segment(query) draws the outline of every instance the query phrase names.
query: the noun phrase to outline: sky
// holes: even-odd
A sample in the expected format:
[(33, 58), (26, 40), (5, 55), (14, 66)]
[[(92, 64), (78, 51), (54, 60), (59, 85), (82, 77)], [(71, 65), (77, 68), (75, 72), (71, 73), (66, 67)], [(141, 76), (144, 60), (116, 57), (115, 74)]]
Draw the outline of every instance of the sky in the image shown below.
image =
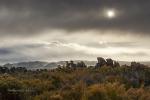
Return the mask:
[(111, 58), (116, 60), (127, 61), (150, 61), (150, 44), (149, 46), (150, 38), (150, 9), (149, 11), (150, 4), (150, 0), (0, 0), (0, 64), (16, 62), (29, 61), (48, 61), (75, 60), (95, 60), (98, 56), (106, 58)]

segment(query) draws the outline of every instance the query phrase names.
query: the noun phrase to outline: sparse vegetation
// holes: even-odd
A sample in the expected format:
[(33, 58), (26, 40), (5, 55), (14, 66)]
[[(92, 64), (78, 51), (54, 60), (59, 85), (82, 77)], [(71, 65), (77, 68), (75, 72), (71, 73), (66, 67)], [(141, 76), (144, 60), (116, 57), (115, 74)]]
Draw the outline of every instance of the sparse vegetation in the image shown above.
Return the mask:
[[(76, 68), (69, 67), (72, 65), (67, 65), (67, 67), (58, 67), (57, 69), (49, 70), (44, 70), (28, 71), (24, 68), (18, 68), (20, 69), (14, 68), (9, 69), (5, 68), (1, 68), (0, 73), (1, 71), (0, 78), (0, 100), (150, 100), (150, 68), (133, 62), (131, 66), (120, 66), (119, 64), (115, 64), (119, 66), (113, 66), (109, 62), (109, 66), (103, 63), (103, 66), (97, 67), (99, 66), (88, 67), (83, 63), (85, 62), (77, 63)], [(99, 65), (101, 64), (97, 64), (95, 65)], [(72, 61), (71, 64), (73, 63)]]

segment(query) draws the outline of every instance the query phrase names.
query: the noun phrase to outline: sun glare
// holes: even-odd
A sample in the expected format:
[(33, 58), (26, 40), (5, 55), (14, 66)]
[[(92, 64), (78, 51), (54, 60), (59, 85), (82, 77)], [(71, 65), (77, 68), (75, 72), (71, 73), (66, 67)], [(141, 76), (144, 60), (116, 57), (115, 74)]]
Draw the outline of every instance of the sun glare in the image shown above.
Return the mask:
[(117, 15), (116, 14), (114, 10), (110, 10), (106, 11), (106, 14), (108, 18), (113, 18)]

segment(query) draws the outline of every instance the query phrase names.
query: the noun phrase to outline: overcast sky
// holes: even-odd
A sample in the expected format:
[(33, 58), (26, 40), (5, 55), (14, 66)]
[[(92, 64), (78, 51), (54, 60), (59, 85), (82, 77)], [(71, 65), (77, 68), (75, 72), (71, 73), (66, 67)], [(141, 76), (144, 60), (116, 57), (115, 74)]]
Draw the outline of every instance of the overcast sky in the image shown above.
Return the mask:
[[(46, 61), (74, 60), (76, 59), (81, 60), (95, 60), (98, 56), (106, 58), (111, 58), (116, 60), (129, 61), (150, 61), (150, 9), (149, 11), (150, 4), (150, 0), (0, 0), (0, 63), (2, 64), (10, 62), (33, 61), (37, 60)], [(109, 16), (110, 10), (113, 16)]]

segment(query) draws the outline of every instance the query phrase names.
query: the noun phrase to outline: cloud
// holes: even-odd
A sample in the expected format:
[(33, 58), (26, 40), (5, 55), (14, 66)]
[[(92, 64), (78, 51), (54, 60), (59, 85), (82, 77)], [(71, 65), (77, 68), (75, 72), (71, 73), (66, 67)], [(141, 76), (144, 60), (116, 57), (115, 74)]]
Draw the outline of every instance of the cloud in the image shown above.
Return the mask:
[[(137, 60), (150, 60), (149, 53), (150, 49), (149, 42), (150, 28), (149, 30), (150, 22), (150, 18), (149, 20), (150, 13), (149, 9), (150, 1), (136, 0), (43, 0), (0, 0), (0, 41), (1, 39), (0, 48), (0, 60), (2, 63), (9, 62), (17, 62), (27, 60), (49, 60), (47, 61), (70, 59), (88, 59), (92, 60), (99, 56), (107, 57), (111, 57), (115, 59), (130, 60), (130, 58)], [(116, 18), (109, 19), (104, 15), (108, 9), (114, 9), (116, 12)]]
[[(87, 30), (85, 29), (91, 30), (89, 29), (104, 30), (115, 30), (134, 31), (133, 33), (138, 34), (136, 33), (148, 34), (149, 32), (150, 19), (149, 18), (150, 12), (146, 9), (149, 9), (149, 5), (150, 1), (134, 0), (128, 0), (124, 1), (112, 0), (114, 1), (108, 0), (77, 0), (73, 1), (67, 0), (43, 0), (45, 1), (37, 0), (12, 0), (14, 1), (6, 0), (1, 0), (0, 3), (0, 14), (1, 12), (0, 19), (0, 34), (3, 35), (12, 35), (10, 34), (22, 35), (26, 36), (27, 35), (31, 36), (33, 34), (37, 34), (37, 32), (47, 29), (62, 29), (70, 31)], [(118, 12), (118, 16), (114, 19), (110, 20), (103, 16), (103, 11), (106, 9), (114, 8)]]
[(7, 55), (11, 53), (13, 53), (8, 49), (4, 48), (0, 48), (0, 55)]
[[(122, 43), (118, 43), (112, 42), (113, 43), (108, 42), (107, 46), (106, 43), (102, 44), (96, 43), (100, 45), (98, 46), (92, 45), (90, 46), (86, 44), (82, 44), (73, 42), (67, 42), (55, 41), (52, 41), (48, 42), (40, 42), (26, 43), (16, 44), (12, 46), (1, 47), (0, 52), (0, 62), (3, 64), (9, 62), (31, 61), (40, 60), (45, 61), (49, 61), (68, 60), (72, 60), (70, 59), (77, 60), (96, 60), (94, 59), (98, 56), (106, 57), (104, 58), (110, 57), (117, 60), (128, 60), (132, 58), (132, 59), (136, 60), (140, 59), (137, 57), (141, 57), (143, 59), (149, 59), (148, 55), (149, 57), (150, 48), (142, 48), (135, 46), (134, 47), (134, 43), (126, 42)], [(123, 44), (129, 44), (127, 45), (121, 45)]]

